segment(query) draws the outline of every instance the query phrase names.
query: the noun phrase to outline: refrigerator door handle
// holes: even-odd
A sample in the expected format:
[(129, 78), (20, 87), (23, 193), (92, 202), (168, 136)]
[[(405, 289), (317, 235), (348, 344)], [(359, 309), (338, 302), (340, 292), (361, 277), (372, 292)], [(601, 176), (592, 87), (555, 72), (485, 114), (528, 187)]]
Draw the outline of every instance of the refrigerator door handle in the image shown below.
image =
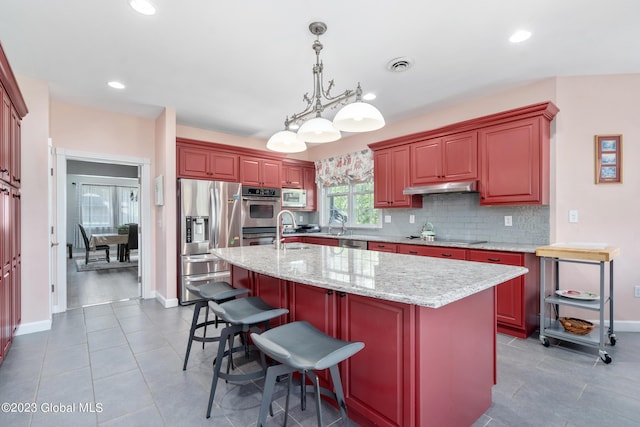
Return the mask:
[(211, 189), (210, 199), (211, 203), (210, 222), (209, 247), (211, 249), (218, 247), (219, 217), (219, 195), (218, 190), (214, 184)]

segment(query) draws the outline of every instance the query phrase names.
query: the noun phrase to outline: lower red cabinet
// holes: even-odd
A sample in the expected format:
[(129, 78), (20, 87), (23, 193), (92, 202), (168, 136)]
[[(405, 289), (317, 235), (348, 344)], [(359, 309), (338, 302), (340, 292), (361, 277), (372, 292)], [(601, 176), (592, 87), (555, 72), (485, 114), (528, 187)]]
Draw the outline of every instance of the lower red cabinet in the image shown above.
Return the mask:
[(539, 324), (539, 263), (534, 254), (479, 250), (468, 250), (468, 260), (482, 262), (519, 266), (523, 266), (529, 269), (529, 273), (496, 286), (496, 305), (497, 331), (521, 338), (525, 338), (535, 331)]
[[(342, 381), (350, 418), (362, 425), (398, 426), (411, 425), (413, 401), (413, 389), (415, 385), (414, 340), (412, 330), (414, 308), (410, 305), (339, 292), (297, 283), (290, 283), (290, 320), (305, 320), (324, 332), (344, 340), (365, 342), (365, 348), (341, 365)], [(318, 373), (325, 385), (330, 381), (328, 372)]]

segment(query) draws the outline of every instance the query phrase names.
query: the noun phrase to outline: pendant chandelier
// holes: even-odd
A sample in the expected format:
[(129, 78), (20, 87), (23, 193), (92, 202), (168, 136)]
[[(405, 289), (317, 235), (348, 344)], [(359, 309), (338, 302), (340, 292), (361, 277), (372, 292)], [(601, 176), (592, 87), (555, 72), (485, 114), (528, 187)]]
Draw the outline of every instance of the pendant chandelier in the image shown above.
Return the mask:
[[(319, 57), (323, 47), (318, 38), (327, 31), (327, 25), (321, 22), (314, 22), (309, 25), (309, 31), (317, 37), (312, 46), (316, 56), (316, 62), (313, 67), (314, 86), (312, 95), (305, 93), (303, 99), (308, 105), (300, 112), (287, 117), (284, 123), (285, 129), (274, 134), (267, 142), (267, 148), (274, 151), (292, 153), (304, 151), (307, 147), (305, 143), (323, 143), (335, 141), (341, 138), (341, 131), (350, 132), (364, 132), (376, 130), (382, 128), (386, 122), (378, 109), (371, 105), (362, 101), (362, 91), (359, 82), (355, 90), (347, 90), (335, 96), (331, 96), (330, 92), (334, 85), (334, 81), (330, 80), (327, 89), (324, 89), (323, 74), (323, 65)], [(343, 106), (334, 117), (333, 122), (322, 117), (323, 110)], [(356, 101), (348, 103), (354, 96)], [(297, 134), (290, 129), (298, 129)]]

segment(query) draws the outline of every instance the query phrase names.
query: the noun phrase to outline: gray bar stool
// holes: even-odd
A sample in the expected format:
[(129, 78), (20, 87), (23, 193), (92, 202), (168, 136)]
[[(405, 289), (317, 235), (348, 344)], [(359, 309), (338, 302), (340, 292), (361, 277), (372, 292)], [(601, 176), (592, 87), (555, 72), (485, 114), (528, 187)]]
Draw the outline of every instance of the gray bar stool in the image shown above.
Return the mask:
[[(209, 282), (205, 284), (197, 286), (187, 283), (186, 288), (193, 294), (201, 298), (195, 302), (189, 338), (183, 365), (183, 370), (186, 370), (189, 356), (193, 341), (202, 342), (203, 348), (206, 342), (212, 342), (219, 341), (219, 337), (206, 337), (207, 326), (214, 325), (217, 329), (218, 321), (218, 317), (211, 321), (208, 320), (209, 310), (208, 301), (222, 302), (231, 300), (238, 296), (247, 294), (250, 290), (241, 288), (233, 288), (229, 283), (220, 281), (216, 282)], [(198, 323), (200, 312), (202, 308), (206, 309), (204, 322)], [(201, 328), (204, 328), (202, 336), (197, 336), (196, 331)]]
[[(247, 354), (250, 349), (248, 337), (248, 331), (261, 331), (258, 326), (262, 325), (265, 329), (269, 329), (269, 321), (280, 316), (288, 313), (289, 309), (275, 308), (271, 307), (258, 297), (247, 297), (219, 304), (213, 301), (209, 301), (209, 306), (216, 315), (228, 325), (221, 330), (217, 355), (214, 361), (214, 373), (212, 381), (206, 417), (210, 418), (211, 411), (217, 385), (219, 378), (230, 381), (242, 382), (264, 377), (265, 373), (264, 359), (260, 358), (263, 363), (262, 369), (246, 374), (230, 374), (229, 369), (233, 360), (233, 353), (244, 350)], [(242, 334), (244, 345), (233, 347), (234, 336)], [(224, 357), (228, 357), (226, 372), (220, 372)], [(228, 341), (229, 349), (225, 350)]]
[[(293, 373), (299, 371), (302, 375), (302, 384), (305, 384), (305, 375), (310, 378), (315, 389), (318, 426), (322, 427), (321, 394), (334, 398), (338, 404), (344, 424), (348, 425), (347, 410), (342, 387), (338, 364), (352, 356), (364, 348), (364, 343), (344, 341), (332, 337), (322, 332), (305, 321), (297, 321), (274, 328), (261, 334), (252, 333), (251, 337), (255, 345), (267, 356), (282, 364), (268, 367), (265, 382), (262, 403), (257, 426), (262, 427), (266, 425), (267, 411), (270, 407), (275, 383), (278, 377), (288, 373), (288, 382), (285, 413), (285, 427), (288, 411), (290, 390)], [(329, 368), (335, 392), (320, 387), (317, 376), (313, 371)]]

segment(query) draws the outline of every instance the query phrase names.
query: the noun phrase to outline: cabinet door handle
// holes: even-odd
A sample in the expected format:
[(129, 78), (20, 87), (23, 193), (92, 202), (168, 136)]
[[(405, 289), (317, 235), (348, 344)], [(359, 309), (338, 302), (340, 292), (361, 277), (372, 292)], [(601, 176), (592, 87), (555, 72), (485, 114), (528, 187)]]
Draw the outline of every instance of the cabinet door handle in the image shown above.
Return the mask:
[(4, 173), (8, 173), (8, 169), (7, 168), (3, 168), (0, 172)]
[(500, 262), (500, 259), (498, 258), (488, 258), (488, 261), (495, 262)]
[(444, 257), (451, 257), (452, 255), (453, 254), (446, 253), (442, 253), (441, 256)]
[(333, 290), (327, 290), (327, 295), (333, 295)]
[(9, 189), (5, 188), (2, 188), (2, 192), (5, 193), (9, 193)]
[(410, 251), (407, 253), (415, 255), (419, 252), (415, 251)]
[(338, 294), (340, 298), (342, 298), (346, 296), (346, 292), (339, 292)]

